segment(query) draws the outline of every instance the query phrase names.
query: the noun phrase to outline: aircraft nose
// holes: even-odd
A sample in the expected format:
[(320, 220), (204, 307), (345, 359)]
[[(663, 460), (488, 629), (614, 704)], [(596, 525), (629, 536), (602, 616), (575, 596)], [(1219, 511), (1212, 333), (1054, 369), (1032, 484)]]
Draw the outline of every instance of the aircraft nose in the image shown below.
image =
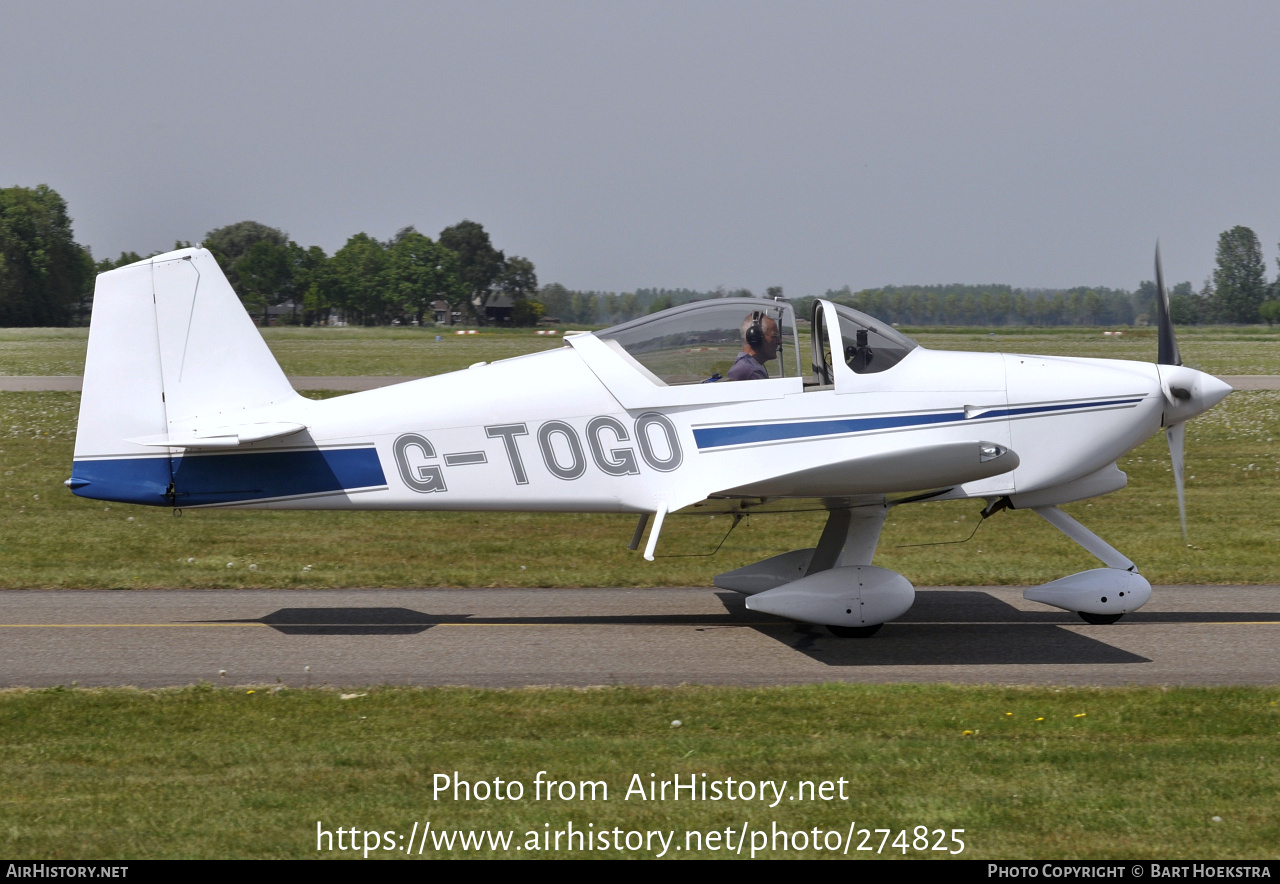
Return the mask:
[(1161, 388), (1165, 398), (1164, 426), (1173, 426), (1205, 412), (1217, 404), (1234, 390), (1228, 384), (1210, 374), (1182, 366), (1160, 365), (1159, 369)]

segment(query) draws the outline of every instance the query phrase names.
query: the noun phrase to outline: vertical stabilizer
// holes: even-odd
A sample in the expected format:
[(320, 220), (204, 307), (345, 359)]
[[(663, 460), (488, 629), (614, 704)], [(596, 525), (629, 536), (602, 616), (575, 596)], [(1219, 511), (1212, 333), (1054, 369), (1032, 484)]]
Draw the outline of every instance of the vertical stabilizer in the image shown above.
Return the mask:
[(138, 443), (176, 436), (238, 422), (248, 412), (291, 400), (297, 396), (211, 254), (203, 249), (182, 249), (111, 271), (97, 278), (70, 488), (83, 497), (162, 505), (170, 504), (174, 450)]
[(151, 258), (154, 305), (169, 433), (201, 424), (200, 429), (239, 422), (245, 412), (287, 401), (297, 396), (212, 255), (204, 249), (187, 249)]

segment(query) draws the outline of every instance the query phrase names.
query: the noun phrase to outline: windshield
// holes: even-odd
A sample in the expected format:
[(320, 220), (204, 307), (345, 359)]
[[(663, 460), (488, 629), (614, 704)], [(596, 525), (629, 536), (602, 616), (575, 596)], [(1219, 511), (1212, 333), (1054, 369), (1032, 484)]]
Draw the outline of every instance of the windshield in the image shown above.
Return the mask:
[[(751, 298), (730, 298), (696, 302), (653, 314), (596, 333), (597, 338), (617, 344), (661, 382), (670, 385), (728, 381), (734, 378), (784, 378), (800, 376), (794, 314), (789, 303)], [(753, 362), (740, 362), (745, 353)]]
[[(920, 345), (890, 326), (854, 309), (838, 304), (832, 304), (840, 327), (841, 344), (839, 356), (852, 371), (859, 374), (877, 373), (891, 368)], [(831, 368), (834, 364), (831, 343), (828, 338), (822, 301), (815, 301), (812, 320), (813, 336), (813, 369), (817, 386), (830, 385), (834, 379)]]

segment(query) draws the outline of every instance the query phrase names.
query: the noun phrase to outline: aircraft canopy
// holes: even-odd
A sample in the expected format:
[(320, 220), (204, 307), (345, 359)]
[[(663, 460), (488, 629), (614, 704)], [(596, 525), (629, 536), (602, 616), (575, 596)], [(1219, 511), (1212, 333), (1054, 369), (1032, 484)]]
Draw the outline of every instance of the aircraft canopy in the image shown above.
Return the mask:
[(763, 363), (771, 378), (793, 378), (801, 375), (794, 312), (788, 302), (749, 298), (726, 298), (694, 302), (630, 321), (596, 333), (597, 338), (615, 342), (656, 377), (670, 386), (728, 380), (729, 369), (743, 350), (743, 325), (757, 310), (777, 323), (781, 336), (776, 358)]

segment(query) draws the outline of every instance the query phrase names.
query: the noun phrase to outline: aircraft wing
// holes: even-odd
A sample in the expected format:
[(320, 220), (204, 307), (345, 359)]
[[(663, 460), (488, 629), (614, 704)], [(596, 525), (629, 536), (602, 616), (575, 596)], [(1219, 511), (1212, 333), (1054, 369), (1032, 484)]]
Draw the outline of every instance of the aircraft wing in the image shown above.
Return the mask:
[(1019, 457), (1005, 446), (983, 441), (960, 441), (928, 445), (852, 457), (759, 479), (712, 494), (708, 498), (842, 498), (922, 491), (957, 485), (1008, 472), (1019, 465)]

